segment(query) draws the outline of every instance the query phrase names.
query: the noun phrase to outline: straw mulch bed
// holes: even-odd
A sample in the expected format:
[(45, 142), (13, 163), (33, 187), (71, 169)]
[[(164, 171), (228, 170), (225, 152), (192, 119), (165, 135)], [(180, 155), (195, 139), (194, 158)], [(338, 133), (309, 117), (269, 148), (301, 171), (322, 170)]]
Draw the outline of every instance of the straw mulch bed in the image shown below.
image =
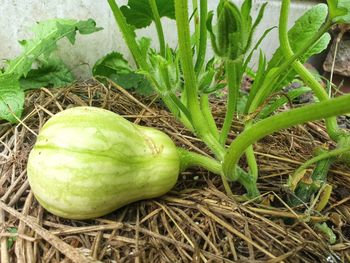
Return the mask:
[[(263, 196), (263, 202), (259, 203), (239, 201), (244, 191), (237, 183), (231, 186), (237, 198), (232, 200), (225, 196), (220, 178), (200, 169), (193, 169), (180, 174), (177, 186), (167, 195), (157, 199), (141, 201), (122, 208), (102, 218), (88, 221), (65, 220), (44, 211), (32, 195), (26, 176), (26, 159), (40, 128), (50, 116), (66, 108), (81, 105), (91, 105), (105, 108), (119, 113), (135, 123), (159, 128), (171, 136), (177, 144), (206, 155), (208, 151), (192, 134), (187, 131), (153, 98), (138, 99), (117, 87), (106, 87), (91, 81), (58, 90), (40, 90), (27, 95), (24, 121), (18, 125), (0, 124), (0, 216), (1, 262), (188, 262), (350, 262), (350, 169), (341, 165), (334, 165), (328, 179), (334, 188), (330, 203), (322, 213), (317, 213), (309, 203), (293, 210), (285, 203), (287, 192), (284, 186), (287, 178), (299, 165), (310, 157), (314, 146), (319, 146), (326, 142), (328, 137), (321, 123), (311, 123), (268, 136), (257, 144), (255, 148), (260, 168), (259, 188)], [(338, 237), (336, 245), (329, 245), (326, 238), (314, 228), (314, 222), (327, 221)], [(223, 101), (217, 100), (213, 102), (214, 114), (218, 123), (222, 122), (225, 110)], [(231, 140), (242, 127), (236, 122), (231, 135)]]

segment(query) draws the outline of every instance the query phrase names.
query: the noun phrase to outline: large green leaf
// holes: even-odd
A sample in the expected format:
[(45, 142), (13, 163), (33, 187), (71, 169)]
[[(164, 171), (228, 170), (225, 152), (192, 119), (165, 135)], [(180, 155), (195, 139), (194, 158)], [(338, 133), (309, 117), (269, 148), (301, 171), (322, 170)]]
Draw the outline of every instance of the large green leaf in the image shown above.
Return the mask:
[(68, 67), (64, 64), (62, 60), (56, 59), (51, 59), (46, 62), (42, 63), (37, 69), (33, 69), (29, 71), (27, 75), (22, 77), (20, 80), (20, 85), (23, 90), (37, 89), (43, 87), (56, 87), (56, 88), (65, 86), (75, 81), (75, 77), (74, 76)]
[[(120, 8), (122, 12), (126, 18), (127, 23), (136, 27), (137, 28), (142, 28), (147, 27), (151, 24), (154, 19), (151, 7), (148, 0), (129, 0), (127, 5), (125, 5)], [(156, 0), (156, 3), (160, 17), (167, 17), (171, 19), (175, 19), (175, 13), (174, 0)]]
[(12, 123), (16, 123), (18, 118), (20, 118), (23, 110), (24, 98), (24, 92), (21, 88), (18, 80), (15, 74), (2, 74), (0, 77), (0, 118), (8, 121)]
[[(38, 88), (44, 86), (53, 86), (57, 87), (62, 86), (73, 81), (73, 75), (65, 65), (59, 60), (55, 61), (51, 59), (51, 53), (57, 49), (57, 41), (65, 37), (74, 45), (76, 33), (89, 34), (101, 30), (101, 28), (97, 28), (94, 20), (90, 19), (85, 21), (81, 21), (62, 19), (53, 19), (46, 21), (40, 22), (33, 28), (34, 36), (32, 39), (19, 41), (23, 48), (23, 52), (13, 60), (9, 60), (6, 68), (0, 71), (0, 119), (4, 119), (14, 123), (20, 118), (23, 110), (24, 98), (24, 91), (28, 89)], [(32, 69), (34, 63), (36, 63), (37, 69)]]
[(101, 28), (96, 27), (96, 24), (94, 20), (90, 19), (82, 21), (63, 19), (53, 19), (41, 22), (40, 22), (33, 28), (34, 36), (32, 39), (20, 41), (20, 43), (24, 50), (22, 54), (16, 58), (8, 62), (8, 66), (5, 70), (5, 73), (13, 73), (19, 76), (26, 75), (31, 69), (33, 63), (41, 56), (48, 57), (57, 47), (57, 41), (65, 37), (74, 45), (76, 33), (78, 32), (82, 34), (89, 34), (101, 30)]
[(98, 77), (104, 77), (110, 79), (125, 89), (134, 89), (140, 94), (145, 95), (149, 95), (153, 93), (153, 90), (149, 82), (143, 74), (136, 73), (129, 65), (127, 61), (124, 59), (123, 55), (117, 52), (111, 52), (96, 62), (93, 68), (93, 76)]

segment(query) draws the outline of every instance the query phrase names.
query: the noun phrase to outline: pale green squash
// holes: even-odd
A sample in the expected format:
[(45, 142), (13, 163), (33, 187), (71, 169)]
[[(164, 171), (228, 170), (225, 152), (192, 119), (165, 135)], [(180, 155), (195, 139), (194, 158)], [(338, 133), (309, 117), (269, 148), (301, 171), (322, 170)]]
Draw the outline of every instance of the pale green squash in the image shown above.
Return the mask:
[(50, 118), (40, 131), (35, 145), (29, 156), (27, 170), (29, 182), (34, 195), (42, 206), (52, 213), (65, 218), (78, 219), (87, 219), (99, 217), (125, 205), (136, 201), (160, 196), (168, 192), (176, 183), (180, 167), (180, 161), (176, 147), (171, 139), (161, 131), (136, 125), (110, 111), (92, 107), (78, 107), (63, 111)]

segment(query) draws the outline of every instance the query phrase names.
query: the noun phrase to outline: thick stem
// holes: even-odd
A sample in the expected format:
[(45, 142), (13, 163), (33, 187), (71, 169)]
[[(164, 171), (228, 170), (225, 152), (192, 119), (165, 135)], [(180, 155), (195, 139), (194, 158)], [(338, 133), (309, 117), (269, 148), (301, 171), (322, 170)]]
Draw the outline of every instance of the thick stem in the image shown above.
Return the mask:
[(202, 94), (200, 98), (200, 102), (201, 108), (205, 118), (207, 121), (208, 126), (213, 136), (218, 140), (219, 138), (219, 134), (217, 126), (212, 114), (210, 105), (209, 100), (209, 95), (207, 94)]
[(140, 50), (133, 33), (130, 28), (130, 27), (126, 22), (125, 18), (115, 0), (107, 0), (109, 4), (114, 16), (116, 21), (128, 47), (133, 56), (135, 61), (141, 69), (147, 71), (148, 67), (148, 65)]
[[(290, 4), (290, 0), (283, 0), (282, 3), (280, 19), (279, 28), (279, 34), (281, 49), (286, 59), (293, 57), (294, 53), (290, 45), (288, 35), (288, 17)], [(328, 94), (322, 86), (304, 66), (298, 61), (296, 60), (291, 64), (294, 69), (313, 91), (317, 97), (321, 101), (325, 101), (329, 99)], [(327, 130), (330, 136), (333, 140), (338, 141), (340, 133), (338, 125), (335, 117), (326, 119)]]
[(225, 145), (233, 121), (234, 115), (236, 111), (238, 98), (239, 98), (239, 92), (242, 74), (241, 71), (242, 64), (242, 60), (232, 60), (228, 59), (226, 62), (226, 66), (225, 68), (226, 72), (226, 76), (228, 87), (228, 94), (227, 109), (223, 126), (221, 131), (220, 138), (220, 144)]
[(190, 34), (188, 19), (188, 4), (187, 0), (177, 0), (175, 3), (175, 11), (177, 26), (179, 47), (180, 59), (183, 71), (183, 74), (185, 82), (185, 90), (188, 108), (191, 114), (191, 118), (193, 126), (199, 138), (201, 138), (215, 154), (218, 159), (222, 160), (225, 151), (211, 133), (208, 127), (201, 111), (198, 99), (196, 77), (192, 60), (192, 54)]
[(180, 170), (183, 171), (191, 167), (200, 167), (204, 168), (209, 171), (221, 176), (222, 181), (226, 192), (228, 196), (233, 197), (233, 194), (228, 182), (226, 178), (222, 172), (222, 164), (217, 161), (211, 158), (192, 152), (186, 150), (182, 148), (178, 148), (178, 152), (180, 159)]
[(260, 139), (267, 135), (277, 131), (283, 129), (299, 124), (305, 123), (306, 122), (343, 114), (350, 112), (350, 95), (344, 95), (344, 96), (332, 99), (322, 102), (287, 111), (267, 118), (253, 125), (238, 136), (231, 144), (224, 159), (223, 169), (225, 176), (236, 179), (237, 177), (234, 173), (236, 164), (241, 156), (248, 147)]
[(166, 56), (165, 41), (164, 37), (164, 33), (160, 18), (157, 5), (156, 2), (156, 0), (149, 0), (149, 4), (150, 4), (154, 20), (158, 36), (160, 47), (160, 54), (164, 57)]
[(182, 148), (178, 148), (178, 152), (180, 159), (181, 172), (182, 172), (192, 167), (201, 167), (215, 174), (220, 175), (222, 174), (222, 168), (221, 163), (214, 159), (197, 153), (191, 152)]
[[(115, 0), (107, 0), (110, 6), (116, 21), (128, 47), (135, 60), (136, 63), (140, 69), (146, 72), (149, 72), (149, 67), (147, 63), (145, 58), (143, 57), (139, 47), (137, 43), (133, 33), (129, 26), (126, 22), (125, 18)], [(192, 126), (189, 122), (188, 118), (179, 112), (181, 111), (171, 97), (160, 93), (161, 98), (171, 112), (175, 116), (189, 129), (193, 130)], [(146, 76), (153, 86), (157, 87), (156, 81), (148, 74)]]
[[(205, 169), (224, 178), (224, 175), (222, 171), (222, 167), (221, 163), (214, 159), (186, 150), (182, 148), (178, 148), (178, 152), (180, 159), (180, 168), (181, 172), (189, 168), (194, 167), (200, 167)], [(238, 181), (244, 186), (247, 191), (247, 195), (251, 198), (255, 198), (260, 195), (258, 189), (257, 189), (255, 180), (247, 174), (244, 170), (238, 166), (235, 168), (236, 172), (239, 176)], [(227, 181), (228, 180), (223, 180), (225, 189), (229, 196), (233, 197), (233, 194)]]
[(200, 19), (199, 40), (199, 44), (197, 48), (197, 58), (195, 66), (195, 72), (198, 74), (201, 70), (204, 64), (206, 52), (207, 44), (207, 31), (206, 24), (208, 8), (207, 5), (208, 5), (207, 0), (200, 0)]

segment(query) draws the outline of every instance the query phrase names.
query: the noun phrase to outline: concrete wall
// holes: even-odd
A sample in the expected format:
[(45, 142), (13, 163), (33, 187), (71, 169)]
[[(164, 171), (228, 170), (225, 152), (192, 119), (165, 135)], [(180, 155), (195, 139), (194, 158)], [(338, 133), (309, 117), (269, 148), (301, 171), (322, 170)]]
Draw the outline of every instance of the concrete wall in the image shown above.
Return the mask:
[[(65, 60), (78, 76), (85, 78), (89, 76), (91, 67), (97, 59), (110, 51), (115, 50), (124, 53), (127, 58), (131, 57), (117, 28), (107, 2), (103, 0), (60, 0), (56, 1), (52, 0), (0, 0), (0, 59), (10, 59), (20, 53), (21, 49), (17, 41), (23, 39), (30, 37), (31, 33), (29, 29), (35, 22), (51, 18), (69, 18), (82, 19), (91, 18), (95, 19), (98, 25), (104, 28), (104, 30), (87, 36), (78, 36), (77, 41), (75, 46), (71, 46), (67, 41), (61, 41), (59, 54)], [(280, 4), (280, 0), (269, 0), (269, 2), (264, 19), (257, 32), (257, 36), (261, 34), (265, 28), (277, 25), (278, 21)], [(294, 21), (306, 10), (316, 2), (301, 1), (293, 3), (290, 20), (290, 24)], [(278, 45), (277, 29), (273, 31), (269, 37), (263, 42), (261, 47), (270, 57)], [(176, 30), (174, 22), (164, 18), (165, 25), (165, 33), (167, 41), (173, 46), (177, 45), (176, 34)], [(139, 30), (140, 35), (150, 37), (154, 39), (157, 38), (155, 30), (152, 26), (144, 30)], [(256, 15), (262, 3), (267, 2), (260, 0), (254, 0), (254, 15)], [(215, 9), (219, 0), (213, 0), (209, 1), (209, 9)], [(128, 0), (117, 0), (118, 4), (125, 4)], [(236, 0), (237, 4), (241, 4), (242, 0)]]

